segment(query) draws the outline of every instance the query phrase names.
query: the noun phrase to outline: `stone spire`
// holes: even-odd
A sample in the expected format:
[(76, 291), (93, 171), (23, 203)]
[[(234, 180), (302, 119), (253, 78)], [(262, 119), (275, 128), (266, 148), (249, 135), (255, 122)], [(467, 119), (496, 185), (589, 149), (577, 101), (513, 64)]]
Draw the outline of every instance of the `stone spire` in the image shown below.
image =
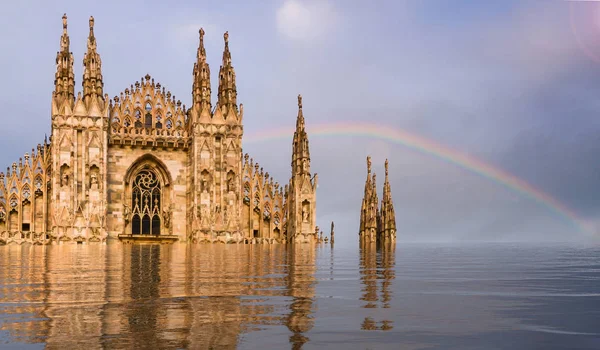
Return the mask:
[(235, 79), (235, 72), (231, 60), (231, 54), (229, 48), (229, 36), (228, 32), (224, 32), (224, 39), (225, 45), (223, 55), (222, 64), (220, 68), (219, 77), (218, 99), (218, 103), (220, 107), (226, 106), (234, 109), (237, 113), (237, 93)]
[(296, 129), (294, 134), (293, 143), (292, 166), (293, 173), (298, 174), (310, 174), (310, 157), (308, 137), (305, 128), (305, 121), (302, 109), (302, 96), (298, 94), (298, 114), (296, 124)]
[(371, 177), (371, 157), (367, 155), (367, 178), (365, 182), (364, 194), (361, 207), (359, 235), (361, 242), (374, 242), (377, 236), (378, 208), (378, 201), (376, 187), (376, 176), (374, 173)]
[(207, 109), (209, 113), (212, 110), (211, 103), (210, 68), (206, 60), (206, 52), (204, 44), (204, 36), (205, 32), (202, 27), (199, 31), (199, 46), (197, 52), (197, 60), (194, 65), (193, 74), (194, 79), (193, 84), (193, 104), (198, 110)]
[(395, 212), (394, 210), (391, 192), (391, 187), (389, 181), (389, 173), (388, 169), (389, 165), (387, 158), (385, 164), (385, 179), (383, 192), (383, 196), (381, 204), (381, 208), (379, 226), (379, 238), (384, 241), (394, 241), (396, 237), (396, 229)]
[(330, 242), (332, 246), (334, 243), (334, 223), (332, 220), (331, 224), (330, 237)]
[(97, 45), (94, 33), (94, 18), (90, 15), (89, 24), (89, 34), (87, 44), (87, 51), (84, 56), (83, 62), (84, 68), (83, 79), (82, 83), (84, 100), (91, 96), (96, 96), (103, 99), (103, 83), (101, 67), (101, 61), (100, 56), (97, 51)]
[(60, 42), (60, 51), (57, 52), (56, 62), (55, 85), (54, 96), (61, 102), (67, 100), (71, 102), (74, 101), (74, 81), (73, 58), (72, 52), (70, 52), (70, 42), (67, 30), (67, 16), (65, 13), (62, 18), (63, 24), (63, 31)]
[(296, 125), (296, 130), (293, 138), (292, 161), (291, 163), (292, 173), (290, 180), (290, 189), (288, 205), (288, 240), (299, 241), (318, 241), (318, 237), (315, 232), (316, 220), (316, 193), (318, 178), (316, 173), (311, 176), (310, 167), (310, 158), (308, 138), (305, 128), (304, 117), (302, 111), (302, 97), (298, 94), (298, 106), (299, 110)]
[(371, 157), (367, 155), (367, 178), (366, 178), (361, 209), (360, 222), (359, 235), (362, 237), (367, 222), (369, 203), (371, 196), (372, 185), (371, 174)]

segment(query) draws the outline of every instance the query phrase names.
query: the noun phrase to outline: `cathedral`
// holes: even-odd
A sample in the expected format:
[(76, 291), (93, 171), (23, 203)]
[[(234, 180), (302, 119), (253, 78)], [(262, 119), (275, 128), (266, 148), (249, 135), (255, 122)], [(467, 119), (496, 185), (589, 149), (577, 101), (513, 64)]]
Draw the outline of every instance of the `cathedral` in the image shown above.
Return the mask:
[(200, 29), (197, 59), (193, 67), (192, 102), (188, 108), (148, 74), (111, 99), (103, 90), (102, 62), (97, 48), (93, 16), (89, 21), (89, 34), (83, 64), (82, 91), (75, 94), (74, 59), (70, 49), (66, 15), (64, 15), (51, 104), (51, 136), (0, 175), (0, 244), (21, 243), (43, 244), (104, 242), (111, 241), (129, 243), (136, 241), (170, 243), (174, 242), (271, 243), (308, 243), (317, 241), (316, 224), (316, 200), (317, 174), (311, 174), (309, 146), (302, 109), (302, 98), (298, 95), (298, 113), (293, 140), (291, 176), (287, 185), (281, 186), (248, 155), (242, 153), (243, 123), (243, 105), (237, 102), (236, 79), (230, 50), (228, 32), (224, 33), (224, 51), (218, 77), (218, 96), (214, 106), (211, 100), (210, 71), (204, 46), (204, 31)]
[(391, 244), (395, 243), (396, 237), (396, 226), (395, 213), (391, 193), (391, 187), (389, 181), (389, 177), (388, 160), (385, 161), (385, 177), (381, 207), (379, 207), (377, 192), (376, 177), (374, 172), (371, 176), (372, 170), (371, 156), (367, 156), (367, 176), (361, 208), (359, 236), (360, 243), (376, 243)]

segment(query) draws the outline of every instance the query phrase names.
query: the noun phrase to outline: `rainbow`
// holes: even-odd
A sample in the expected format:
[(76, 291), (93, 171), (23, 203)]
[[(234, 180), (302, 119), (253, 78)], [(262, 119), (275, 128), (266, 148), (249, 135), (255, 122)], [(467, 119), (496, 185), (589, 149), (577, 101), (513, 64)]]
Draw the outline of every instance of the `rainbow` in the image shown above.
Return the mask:
[[(505, 187), (519, 195), (529, 199), (546, 208), (575, 227), (578, 231), (588, 234), (592, 233), (591, 228), (572, 210), (550, 195), (517, 177), (471, 156), (462, 153), (423, 137), (389, 125), (377, 125), (370, 123), (351, 122), (353, 123), (334, 123), (307, 125), (307, 130), (309, 137), (314, 135), (321, 136), (335, 136), (368, 137), (384, 140), (407, 147), (420, 153), (431, 156), (469, 171)], [(251, 134), (244, 137), (244, 142), (261, 142), (279, 139), (291, 139), (295, 128), (281, 128), (279, 129), (269, 129)]]

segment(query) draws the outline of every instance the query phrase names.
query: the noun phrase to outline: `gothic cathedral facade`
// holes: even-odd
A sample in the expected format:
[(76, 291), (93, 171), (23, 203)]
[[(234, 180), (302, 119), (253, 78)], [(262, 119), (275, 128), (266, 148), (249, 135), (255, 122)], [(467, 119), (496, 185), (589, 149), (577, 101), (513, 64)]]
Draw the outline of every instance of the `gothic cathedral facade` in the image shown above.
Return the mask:
[(197, 60), (193, 68), (192, 103), (188, 109), (149, 74), (110, 100), (103, 90), (102, 66), (94, 32), (94, 18), (90, 18), (87, 51), (84, 56), (83, 90), (75, 95), (74, 59), (70, 50), (66, 14), (56, 60), (55, 89), (52, 94), (51, 115), (51, 137), (0, 174), (0, 244), (17, 243), (49, 244), (66, 242), (147, 241), (171, 242), (276, 243), (300, 243), (316, 241), (316, 200), (317, 174), (311, 174), (309, 146), (302, 109), (302, 98), (298, 96), (298, 115), (293, 139), (292, 172), (288, 185), (281, 186), (251, 158), (242, 152), (243, 124), (243, 105), (237, 103), (236, 77), (231, 58), (228, 33), (224, 34), (225, 45), (218, 80), (218, 96), (214, 109), (211, 102), (210, 71), (203, 42), (204, 32), (201, 28)]

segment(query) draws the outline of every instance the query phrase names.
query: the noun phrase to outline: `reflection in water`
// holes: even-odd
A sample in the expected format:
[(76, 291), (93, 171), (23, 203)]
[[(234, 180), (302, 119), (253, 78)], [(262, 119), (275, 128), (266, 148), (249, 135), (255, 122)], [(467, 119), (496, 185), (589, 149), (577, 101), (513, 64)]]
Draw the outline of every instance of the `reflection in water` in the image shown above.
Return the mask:
[[(365, 301), (364, 308), (390, 308), (390, 302), (392, 298), (392, 290), (391, 292), (392, 281), (395, 277), (395, 244), (375, 244), (366, 242), (362, 242), (360, 246), (360, 267), (361, 281), (363, 285), (361, 300)], [(393, 329), (393, 321), (389, 320), (375, 321), (372, 317), (366, 316), (361, 325), (361, 329), (366, 330), (389, 330)], [(378, 290), (379, 286), (382, 289)]]
[(313, 328), (315, 272), (315, 250), (309, 247), (213, 245), (202, 246), (180, 245), (110, 245), (87, 246), (66, 245), (62, 246), (3, 246), (0, 262), (0, 343), (45, 343), (47, 348), (237, 348), (242, 334), (272, 326), (286, 326), (292, 334), (289, 340), (294, 348), (299, 348), (310, 339), (304, 334)]
[(596, 306), (600, 300), (600, 246), (556, 246), (404, 244), (400, 254), (395, 255), (394, 246), (335, 247), (335, 251), (324, 245), (302, 249), (286, 246), (250, 245), (174, 245), (170, 246), (144, 245), (118, 245), (10, 246), (0, 247), (0, 347), (18, 348), (25, 343), (39, 343), (32, 348), (67, 349), (137, 348), (242, 349), (328, 348), (357, 349), (490, 348), (522, 349), (535, 348), (598, 349), (600, 344), (600, 312)]
[(290, 311), (286, 325), (294, 334), (290, 337), (290, 341), (293, 345), (292, 349), (300, 349), (304, 343), (308, 342), (309, 338), (303, 335), (305, 333), (311, 330), (314, 324), (314, 320), (312, 316), (314, 299), (314, 285), (317, 281), (314, 277), (315, 269), (315, 250), (297, 246), (288, 246), (288, 262), (287, 285), (289, 294), (293, 299), (290, 307)]

